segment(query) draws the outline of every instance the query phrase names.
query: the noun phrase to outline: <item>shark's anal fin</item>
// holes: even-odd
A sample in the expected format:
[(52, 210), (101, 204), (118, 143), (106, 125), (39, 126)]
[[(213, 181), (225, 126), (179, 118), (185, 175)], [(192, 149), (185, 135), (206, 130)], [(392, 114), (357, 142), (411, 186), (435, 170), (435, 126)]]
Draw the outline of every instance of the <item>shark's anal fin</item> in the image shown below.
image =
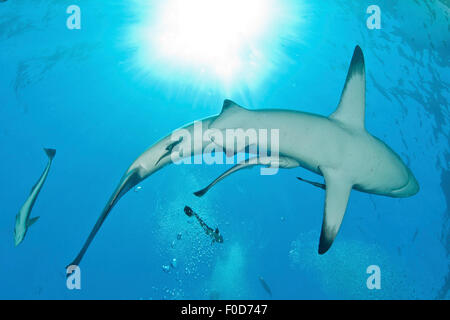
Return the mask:
[(29, 227), (35, 223), (39, 218), (39, 216), (36, 217), (28, 219), (27, 223), (27, 227)]
[(345, 214), (350, 193), (353, 185), (345, 179), (345, 177), (333, 169), (328, 169), (320, 168), (325, 178), (326, 192), (324, 214), (318, 253), (323, 255), (331, 246), (338, 232)]
[(363, 53), (360, 47), (356, 45), (347, 76), (344, 88), (342, 92), (340, 101), (338, 106), (334, 113), (330, 115), (330, 119), (336, 120), (352, 128), (363, 129), (365, 128), (364, 121), (365, 123), (365, 86), (366, 82), (365, 77), (365, 65)]

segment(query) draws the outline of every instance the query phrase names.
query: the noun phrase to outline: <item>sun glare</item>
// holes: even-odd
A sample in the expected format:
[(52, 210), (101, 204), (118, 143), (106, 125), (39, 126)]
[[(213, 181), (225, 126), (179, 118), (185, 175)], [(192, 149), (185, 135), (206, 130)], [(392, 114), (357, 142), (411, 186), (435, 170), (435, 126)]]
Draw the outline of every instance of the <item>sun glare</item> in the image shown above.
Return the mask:
[(289, 2), (272, 0), (166, 0), (149, 4), (139, 22), (132, 30), (132, 38), (138, 50), (138, 59), (139, 68), (165, 79), (180, 81), (180, 77), (186, 78), (187, 84), (202, 85), (208, 83), (222, 86), (225, 91), (230, 91), (239, 83), (252, 87), (264, 77), (279, 52), (280, 41), (287, 26), (292, 27), (295, 19), (289, 20), (290, 13)]

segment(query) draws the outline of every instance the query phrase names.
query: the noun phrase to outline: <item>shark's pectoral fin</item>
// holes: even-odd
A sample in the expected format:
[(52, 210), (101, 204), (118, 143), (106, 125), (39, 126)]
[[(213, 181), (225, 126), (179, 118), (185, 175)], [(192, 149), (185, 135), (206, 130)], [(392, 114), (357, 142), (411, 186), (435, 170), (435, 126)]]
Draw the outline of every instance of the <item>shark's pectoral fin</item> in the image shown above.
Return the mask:
[(326, 185), (326, 194), (324, 214), (319, 246), (319, 254), (325, 254), (331, 246), (339, 230), (346, 210), (348, 201), (352, 187), (352, 184), (347, 181), (340, 173), (332, 169), (326, 169), (320, 168), (324, 176)]
[(35, 223), (39, 218), (39, 216), (36, 217), (28, 219), (27, 223), (27, 227), (29, 227)]
[(334, 113), (330, 115), (330, 118), (338, 121), (350, 127), (360, 129), (364, 129), (365, 115), (365, 66), (363, 53), (360, 47), (356, 45), (348, 72), (344, 88), (342, 92), (340, 101), (338, 106)]

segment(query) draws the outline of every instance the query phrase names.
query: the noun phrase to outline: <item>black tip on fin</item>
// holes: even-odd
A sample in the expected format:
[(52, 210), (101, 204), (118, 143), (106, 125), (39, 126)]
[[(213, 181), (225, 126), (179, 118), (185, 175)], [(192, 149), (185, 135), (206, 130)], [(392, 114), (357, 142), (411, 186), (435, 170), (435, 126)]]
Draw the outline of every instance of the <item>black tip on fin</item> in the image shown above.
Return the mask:
[(221, 112), (222, 113), (226, 110), (236, 105), (236, 103), (231, 100), (227, 99), (225, 99), (223, 103), (223, 104)]
[(222, 113), (227, 110), (230, 109), (239, 109), (246, 110), (246, 109), (235, 102), (231, 100), (227, 99), (225, 99), (223, 103), (222, 109)]
[(52, 159), (53, 159), (56, 153), (56, 150), (54, 149), (44, 148), (44, 150), (49, 158)]
[(351, 67), (350, 69), (351, 73), (356, 72), (360, 73), (364, 73), (364, 57), (363, 52), (359, 45), (357, 45), (354, 50), (354, 51), (351, 63)]
[(227, 99), (225, 99), (223, 103), (223, 109), (229, 107), (231, 105), (236, 105), (236, 103), (231, 100)]
[(193, 215), (193, 211), (189, 206), (185, 206), (184, 209), (185, 214), (189, 217), (191, 217)]
[(334, 238), (329, 236), (322, 228), (322, 230), (320, 238), (319, 247), (318, 251), (319, 255), (322, 255), (326, 253), (330, 248), (334, 240)]
[(194, 192), (194, 195), (198, 197), (202, 197), (208, 190), (208, 188), (204, 188), (204, 189)]

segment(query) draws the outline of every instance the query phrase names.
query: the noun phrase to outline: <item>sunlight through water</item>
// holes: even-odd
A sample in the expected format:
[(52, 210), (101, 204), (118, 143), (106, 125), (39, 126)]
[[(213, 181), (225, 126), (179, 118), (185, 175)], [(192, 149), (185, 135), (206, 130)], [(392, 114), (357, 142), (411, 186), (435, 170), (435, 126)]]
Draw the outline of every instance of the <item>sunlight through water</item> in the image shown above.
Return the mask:
[(296, 42), (294, 29), (299, 27), (301, 21), (298, 2), (267, 0), (249, 0), (245, 1), (233, 0), (193, 0), (189, 1), (177, 0), (168, 0), (163, 2), (149, 1), (133, 1), (138, 20), (129, 31), (129, 41), (136, 50), (133, 65), (141, 71), (143, 75), (183, 86), (192, 86), (196, 89), (218, 90), (225, 93), (231, 93), (239, 88), (255, 89), (269, 74), (276, 65), (283, 63), (284, 56), (283, 49), (287, 42)]

